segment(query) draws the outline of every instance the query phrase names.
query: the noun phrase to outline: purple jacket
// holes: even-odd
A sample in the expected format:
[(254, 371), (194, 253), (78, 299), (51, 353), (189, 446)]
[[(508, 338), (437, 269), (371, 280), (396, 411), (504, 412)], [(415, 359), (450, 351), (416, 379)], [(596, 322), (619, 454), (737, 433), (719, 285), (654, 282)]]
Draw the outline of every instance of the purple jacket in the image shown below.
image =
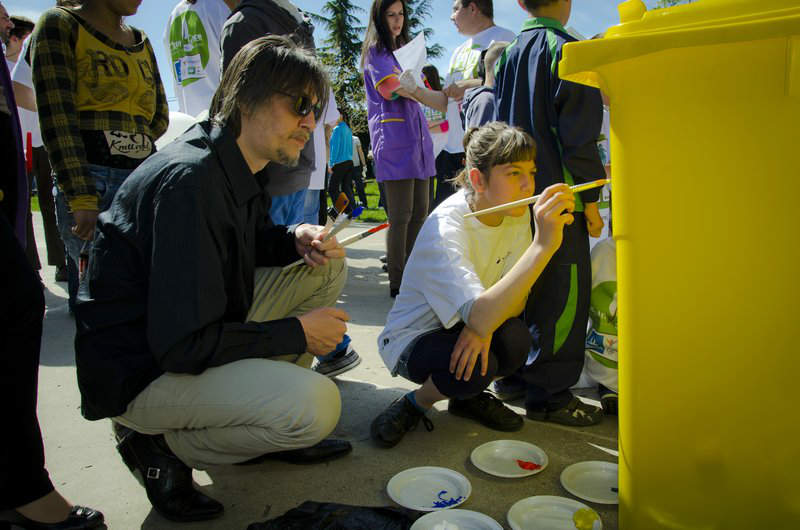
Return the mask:
[(378, 92), (377, 87), (388, 79), (397, 76), (402, 72), (392, 53), (385, 51), (379, 51), (374, 47), (369, 50), (365, 63), (364, 73), (367, 101), (368, 125), (371, 138), (377, 181), (409, 179), (426, 179), (436, 174), (432, 141), (424, 114), (419, 103), (411, 99), (400, 97), (393, 100), (387, 100)]

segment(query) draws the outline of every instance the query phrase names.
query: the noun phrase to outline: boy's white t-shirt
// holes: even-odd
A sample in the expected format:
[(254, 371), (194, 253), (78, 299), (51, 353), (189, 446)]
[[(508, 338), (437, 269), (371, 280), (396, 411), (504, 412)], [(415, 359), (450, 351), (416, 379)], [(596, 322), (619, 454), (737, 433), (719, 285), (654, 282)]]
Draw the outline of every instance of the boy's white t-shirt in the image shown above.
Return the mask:
[(195, 117), (208, 108), (221, 79), (221, 62), (220, 37), (222, 28), (231, 11), (223, 0), (199, 0), (194, 4), (181, 0), (172, 11), (167, 23), (163, 39), (173, 76), (176, 97), (178, 101), (180, 111)]
[(601, 384), (618, 393), (618, 348), (616, 246), (613, 238), (608, 237), (597, 244), (591, 252), (592, 276), (592, 288), (590, 308), (590, 327), (587, 334), (585, 356), (584, 373), (593, 381)]
[(329, 93), (329, 99), (322, 119), (318, 121), (312, 136), (314, 142), (315, 158), (315, 166), (311, 173), (308, 190), (320, 190), (325, 188), (325, 176), (328, 159), (325, 138), (325, 128), (323, 124), (328, 125), (334, 125), (338, 122), (340, 115), (336, 103), (332, 89)]
[[(13, 63), (7, 60), (11, 79), (33, 90), (32, 73), (31, 67), (25, 59), (30, 43), (30, 34), (24, 41), (17, 62)], [(43, 145), (37, 112), (30, 111), (18, 106), (18, 110), (23, 138), (23, 149), (27, 149), (27, 133), (30, 132), (32, 140), (32, 147), (36, 148), (44, 146)]]
[[(513, 32), (500, 26), (494, 25), (468, 39), (458, 47), (452, 54), (444, 85), (446, 87), (460, 80), (473, 78), (477, 77), (477, 65), (479, 61), (481, 52), (488, 47), (492, 42), (513, 41), (516, 36)], [(447, 142), (444, 146), (444, 150), (451, 153), (464, 153), (463, 142), (464, 131), (461, 124), (460, 111), (460, 102), (449, 99), (446, 117), (449, 123), (449, 129), (447, 135)]]
[(378, 338), (379, 353), (394, 375), (397, 362), (403, 352), (421, 335), (442, 328), (448, 329), (461, 321), (460, 308), (493, 285), (509, 271), (532, 242), (529, 209), (521, 217), (505, 217), (501, 225), (494, 227), (487, 226), (474, 217), (465, 219), (463, 215), (471, 211), (463, 190), (459, 190), (443, 202), (430, 214), (420, 231), (404, 270), (400, 291), (388, 316), (386, 326)]

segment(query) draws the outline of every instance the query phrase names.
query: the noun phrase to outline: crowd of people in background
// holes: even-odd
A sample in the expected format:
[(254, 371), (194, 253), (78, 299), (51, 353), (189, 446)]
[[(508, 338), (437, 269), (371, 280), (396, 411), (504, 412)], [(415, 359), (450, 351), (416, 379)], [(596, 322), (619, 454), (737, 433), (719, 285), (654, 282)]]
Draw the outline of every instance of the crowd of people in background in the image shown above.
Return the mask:
[[(59, 0), (35, 22), (0, 10), (0, 30), (6, 57), (0, 96), (0, 144), (6, 164), (0, 184), (0, 235), (4, 256), (2, 328), (15, 354), (2, 356), (2, 396), (21, 405), (8, 425), (0, 468), (0, 505), (18, 525), (28, 528), (99, 528), (103, 514), (68, 502), (49, 482), (36, 412), (38, 367), (44, 305), (29, 191), (36, 183), (49, 263), (67, 284), (69, 309), (76, 321), (75, 354), (82, 415), (88, 420), (111, 419), (119, 453), (161, 515), (173, 521), (198, 521), (220, 516), (224, 506), (193, 487), (191, 471), (212, 465), (254, 463), (270, 458), (306, 463), (343, 456), (353, 449), (348, 441), (328, 438), (342, 413), (338, 389), (331, 379), (362, 361), (346, 331), (348, 313), (334, 307), (348, 276), (344, 248), (328, 234), (328, 203), (346, 195), (345, 214), (367, 203), (365, 179), (374, 172), (388, 220), (385, 266), (393, 305), (376, 346), (389, 371), (420, 386), (391, 403), (372, 423), (371, 436), (379, 446), (393, 447), (421, 421), (431, 431), (430, 408), (446, 398), (449, 412), (499, 431), (519, 431), (525, 420), (502, 401), (523, 398), (527, 419), (586, 427), (616, 412), (616, 290), (613, 240), (607, 239), (590, 255), (590, 237), (602, 236), (599, 189), (574, 195), (568, 186), (605, 178), (611, 167), (600, 133), (607, 135), (607, 109), (598, 90), (560, 80), (556, 67), (563, 45), (576, 39), (565, 29), (572, 0), (520, 0), (528, 16), (519, 35), (494, 23), (493, 0), (453, 0), (451, 20), (465, 41), (453, 51), (444, 76), (429, 64), (421, 74), (403, 70), (393, 53), (411, 41), (405, 0), (372, 1), (361, 57), (369, 137), (359, 137), (316, 55), (311, 18), (288, 0), (180, 0), (166, 20), (163, 38), (179, 109), (197, 122), (160, 150), (155, 145), (170, 123), (167, 97), (150, 38), (124, 21), (138, 10), (139, 0)], [(584, 368), (601, 389), (603, 408), (587, 404), (571, 393)], [(466, 219), (466, 214), (541, 193), (536, 204)], [(299, 258), (305, 266), (283, 268)]]

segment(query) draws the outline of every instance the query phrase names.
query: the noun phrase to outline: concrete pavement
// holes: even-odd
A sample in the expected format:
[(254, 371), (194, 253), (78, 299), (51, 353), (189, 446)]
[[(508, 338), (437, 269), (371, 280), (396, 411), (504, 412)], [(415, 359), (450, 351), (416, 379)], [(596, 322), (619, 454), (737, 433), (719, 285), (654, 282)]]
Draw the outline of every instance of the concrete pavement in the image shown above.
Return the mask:
[[(349, 333), (363, 361), (358, 367), (336, 378), (343, 400), (342, 419), (332, 436), (350, 440), (355, 448), (351, 455), (332, 462), (305, 467), (273, 461), (251, 466), (221, 466), (193, 474), (203, 491), (225, 504), (226, 514), (220, 519), (206, 523), (176, 524), (163, 519), (151, 508), (144, 491), (123, 464), (115, 449), (109, 421), (88, 422), (80, 416), (73, 347), (74, 321), (67, 311), (66, 283), (54, 283), (54, 267), (45, 267), (41, 272), (46, 288), (47, 309), (42, 346), (39, 394), (39, 418), (45, 441), (47, 466), (54, 484), (70, 501), (103, 510), (110, 529), (148, 528), (244, 529), (249, 523), (275, 517), (307, 500), (376, 506), (393, 505), (385, 490), (388, 480), (399, 471), (415, 466), (443, 466), (464, 474), (472, 484), (472, 495), (460, 508), (482, 512), (509, 529), (506, 512), (518, 500), (535, 495), (555, 495), (572, 497), (559, 483), (560, 472), (568, 465), (585, 460), (615, 461), (613, 457), (587, 445), (587, 441), (615, 449), (617, 437), (616, 417), (609, 417), (599, 426), (579, 429), (526, 420), (524, 430), (514, 433), (496, 433), (475, 423), (448, 414), (444, 402), (430, 416), (436, 428), (430, 433), (420, 426), (392, 450), (377, 448), (369, 438), (371, 420), (396, 397), (415, 386), (402, 378), (392, 378), (377, 353), (376, 339), (391, 305), (387, 277), (378, 258), (384, 253), (384, 233), (357, 242), (348, 250), (349, 279), (338, 305), (350, 313)], [(540, 446), (549, 456), (549, 466), (539, 474), (521, 479), (503, 479), (487, 475), (473, 466), (468, 456), (476, 446), (494, 439), (524, 440)], [(617, 507), (587, 503), (601, 515), (605, 529), (617, 529)], [(41, 262), (47, 263), (40, 215), (33, 215)], [(345, 236), (365, 228), (361, 226), (346, 229)], [(524, 414), (521, 403), (515, 403), (515, 410)]]

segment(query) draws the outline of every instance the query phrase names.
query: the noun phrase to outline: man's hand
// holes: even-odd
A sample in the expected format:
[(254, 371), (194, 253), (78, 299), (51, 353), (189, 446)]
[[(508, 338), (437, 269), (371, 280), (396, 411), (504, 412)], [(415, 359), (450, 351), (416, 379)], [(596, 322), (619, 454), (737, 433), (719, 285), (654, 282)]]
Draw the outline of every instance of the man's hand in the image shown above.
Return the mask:
[(470, 380), (474, 368), (479, 356), (481, 359), (481, 375), (485, 376), (488, 370), (489, 348), (492, 336), (491, 334), (487, 337), (482, 337), (465, 325), (460, 334), (451, 356), (449, 371), (455, 375), (456, 380)]
[(95, 210), (76, 210), (72, 213), (76, 224), (72, 228), (72, 232), (79, 238), (83, 240), (89, 240), (93, 239), (96, 226), (96, 223), (99, 212)]
[(552, 185), (545, 189), (541, 196), (535, 203), (533, 211), (536, 229), (534, 243), (540, 245), (549, 251), (554, 252), (560, 247), (563, 239), (563, 227), (574, 222), (573, 212), (575, 207), (575, 201), (573, 193), (565, 183)]
[(335, 236), (326, 241), (322, 241), (328, 231), (321, 226), (306, 224), (300, 224), (295, 231), (295, 246), (298, 253), (304, 260), (307, 265), (314, 267), (327, 264), (329, 259), (339, 259), (345, 257), (345, 250), (337, 241)]
[(450, 99), (459, 100), (463, 99), (463, 96), (466, 90), (466, 87), (462, 86), (457, 82), (448, 86), (443, 89), (443, 93)]
[(598, 237), (602, 234), (602, 230), (604, 226), (604, 223), (600, 215), (597, 202), (593, 202), (589, 203), (585, 203), (584, 213), (589, 234), (593, 237)]
[(328, 307), (314, 310), (298, 317), (304, 332), (307, 344), (307, 351), (316, 356), (323, 356), (331, 352), (342, 340), (347, 328), (345, 323), (349, 320), (349, 315), (343, 310)]

